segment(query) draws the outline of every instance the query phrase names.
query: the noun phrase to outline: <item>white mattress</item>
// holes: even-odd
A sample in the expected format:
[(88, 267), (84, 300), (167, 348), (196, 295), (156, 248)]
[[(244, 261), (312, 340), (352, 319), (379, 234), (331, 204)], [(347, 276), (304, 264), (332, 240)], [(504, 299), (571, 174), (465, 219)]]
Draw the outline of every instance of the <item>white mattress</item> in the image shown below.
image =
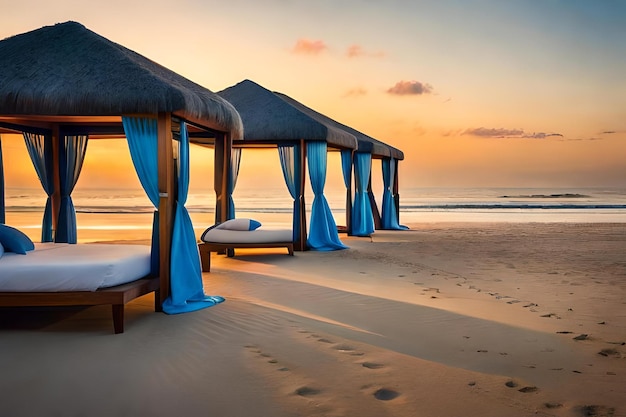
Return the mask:
[(208, 230), (202, 237), (203, 242), (216, 243), (245, 243), (249, 244), (260, 243), (272, 243), (291, 242), (293, 238), (292, 230), (288, 229), (280, 229), (276, 230), (270, 229), (258, 229), (250, 231), (229, 230), (215, 228)]
[(35, 250), (29, 252), (25, 255), (5, 252), (0, 259), (0, 291), (11, 292), (27, 292), (92, 291), (133, 281), (146, 276), (150, 273), (150, 246), (143, 245), (35, 243)]

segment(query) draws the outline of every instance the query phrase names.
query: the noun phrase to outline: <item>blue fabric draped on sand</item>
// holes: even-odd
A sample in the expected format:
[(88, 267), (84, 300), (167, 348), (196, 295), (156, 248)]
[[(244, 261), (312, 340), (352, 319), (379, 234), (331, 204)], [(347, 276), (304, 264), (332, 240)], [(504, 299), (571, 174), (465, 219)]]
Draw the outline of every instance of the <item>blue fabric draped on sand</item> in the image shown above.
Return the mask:
[(53, 177), (53, 164), (52, 141), (51, 135), (28, 133), (24, 132), (23, 135), (29, 155), (41, 184), (47, 196), (45, 208), (42, 223), (42, 227), (41, 242), (53, 242), (51, 197), (55, 191)]
[[(176, 208), (173, 228), (170, 273), (170, 295), (163, 303), (163, 311), (169, 314), (175, 314), (194, 311), (210, 307), (225, 300), (221, 296), (205, 296), (203, 288), (200, 260), (193, 225), (184, 204), (187, 198), (189, 179), (189, 143), (186, 125), (181, 122), (178, 159), (178, 194), (176, 198)], [(131, 156), (140, 180), (153, 204), (157, 207), (159, 196), (158, 188), (157, 133), (157, 123), (155, 119), (132, 118), (123, 117), (123, 123), (131, 152)]]
[(292, 229), (293, 241), (296, 242), (300, 239), (301, 215), (300, 210), (299, 197), (302, 193), (301, 186), (301, 146), (298, 144), (291, 144), (289, 145), (281, 144), (277, 146), (282, 170), (286, 185), (293, 200), (293, 212)]
[(234, 201), (232, 195), (235, 189), (240, 167), (241, 156), (242, 148), (231, 148), (230, 165), (230, 174), (228, 177), (228, 194), (229, 208), (228, 212), (227, 219), (233, 219), (236, 217)]
[[(344, 182), (346, 189), (346, 210), (350, 210), (350, 215), (352, 208), (351, 187), (352, 177), (352, 157), (353, 151), (349, 149), (341, 150), (341, 154), (342, 170)], [(347, 222), (346, 226), (348, 234), (352, 235), (351, 225), (351, 221), (346, 218)]]
[(77, 235), (76, 214), (72, 199), (71, 194), (80, 175), (87, 148), (88, 138), (85, 134), (78, 136), (64, 136), (59, 150), (60, 188), (60, 193), (61, 197), (55, 242), (60, 243), (77, 243)]
[(6, 220), (5, 213), (5, 199), (4, 178), (3, 158), (2, 151), (2, 141), (0, 136), (0, 224), (5, 224)]
[(367, 153), (357, 152), (354, 157), (355, 175), (355, 196), (352, 213), (352, 234), (356, 236), (370, 236), (375, 230), (372, 208), (367, 189), (369, 181), (371, 169), (371, 154)]
[(174, 314), (194, 311), (210, 307), (225, 300), (222, 296), (206, 296), (203, 287), (201, 266), (199, 253), (193, 225), (185, 204), (188, 196), (189, 178), (189, 139), (186, 124), (182, 121), (180, 127), (178, 170), (176, 208), (173, 229), (171, 259), (171, 272), (170, 295), (163, 303), (163, 310), (169, 314)]
[(395, 176), (395, 171), (397, 168), (397, 162), (394, 158), (382, 160), (382, 169), (384, 188), (382, 206), (381, 223), (382, 229), (389, 230), (407, 230), (408, 227), (399, 224), (399, 221), (395, 201), (392, 192), (392, 186)]
[(348, 248), (340, 240), (338, 234), (336, 224), (327, 201), (323, 193), (326, 178), (327, 162), (327, 143), (320, 141), (307, 142), (307, 155), (310, 181), (314, 196), (312, 207), (309, 233), (307, 244), (310, 249), (324, 251), (338, 250)]

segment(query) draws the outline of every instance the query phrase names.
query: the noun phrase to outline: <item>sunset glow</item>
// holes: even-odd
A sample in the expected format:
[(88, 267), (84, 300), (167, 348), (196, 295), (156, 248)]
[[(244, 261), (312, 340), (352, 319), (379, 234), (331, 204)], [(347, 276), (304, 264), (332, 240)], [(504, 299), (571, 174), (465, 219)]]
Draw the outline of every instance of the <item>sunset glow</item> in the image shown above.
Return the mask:
[[(2, 10), (0, 39), (72, 19), (101, 35), (155, 61), (215, 92), (248, 78), (273, 91), (281, 92), (336, 120), (404, 151), (405, 159), (400, 165), (400, 187), (477, 186), (567, 187), (572, 186), (623, 186), (626, 146), (626, 3), (559, 0), (550, 2), (508, 1), (467, 2), (458, 0), (369, 2), (358, 0), (335, 2), (285, 2), (280, 0), (213, 2), (187, 0), (174, 9), (169, 1), (155, 0), (148, 9), (142, 2), (107, 1), (97, 5), (64, 0), (44, 5), (28, 0)], [(123, 139), (90, 144), (80, 187), (101, 187), (112, 181), (117, 185), (138, 186)], [(7, 186), (37, 186), (37, 180), (19, 136), (2, 135)], [(200, 149), (192, 161), (192, 172), (211, 173), (211, 150)], [(277, 169), (275, 159), (247, 157), (244, 161), (256, 173)], [(262, 173), (241, 181), (264, 181)]]

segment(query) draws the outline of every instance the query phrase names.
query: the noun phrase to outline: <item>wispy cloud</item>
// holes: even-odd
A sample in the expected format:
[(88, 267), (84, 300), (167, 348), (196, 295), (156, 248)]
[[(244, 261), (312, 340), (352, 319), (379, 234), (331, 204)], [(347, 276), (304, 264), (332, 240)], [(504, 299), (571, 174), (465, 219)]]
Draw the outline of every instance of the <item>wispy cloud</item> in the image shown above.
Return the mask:
[(382, 51), (374, 52), (366, 51), (362, 46), (355, 44), (351, 45), (346, 51), (346, 55), (350, 58), (368, 57), (381, 58), (387, 55)]
[(433, 92), (433, 87), (429, 84), (416, 81), (399, 81), (392, 87), (387, 90), (387, 93), (394, 95), (418, 95), (429, 94)]
[(292, 49), (292, 52), (296, 54), (301, 54), (316, 55), (325, 51), (329, 48), (324, 41), (320, 40), (312, 40), (304, 38), (296, 40), (296, 43)]
[(367, 95), (367, 93), (368, 93), (366, 89), (361, 87), (357, 87), (349, 90), (344, 94), (344, 97), (355, 97)]
[(466, 129), (463, 133), (463, 135), (468, 135), (487, 138), (517, 138), (540, 139), (544, 139), (552, 137), (563, 137), (563, 135), (559, 133), (551, 133), (539, 132), (527, 133), (522, 129), (491, 128), (480, 127), (478, 128), (474, 128)]

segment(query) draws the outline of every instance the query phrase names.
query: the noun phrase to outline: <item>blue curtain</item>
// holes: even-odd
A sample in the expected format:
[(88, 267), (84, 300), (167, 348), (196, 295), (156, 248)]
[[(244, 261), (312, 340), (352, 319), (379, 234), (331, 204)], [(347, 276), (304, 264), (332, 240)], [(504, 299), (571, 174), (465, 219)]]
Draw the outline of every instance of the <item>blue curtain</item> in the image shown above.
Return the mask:
[(86, 151), (88, 138), (85, 134), (78, 136), (64, 136), (59, 148), (60, 192), (61, 197), (55, 242), (66, 243), (77, 243), (77, 238), (76, 215), (72, 199), (71, 194), (80, 175)]
[(242, 148), (231, 148), (230, 165), (230, 170), (228, 178), (228, 192), (229, 210), (227, 218), (230, 219), (235, 219), (235, 208), (234, 201), (232, 195), (235, 189), (240, 167), (241, 156)]
[(346, 188), (346, 227), (348, 235), (352, 235), (352, 221), (351, 217), (352, 207), (352, 191), (351, 187), (352, 179), (352, 155), (353, 151), (349, 149), (345, 149), (341, 151), (342, 172), (343, 174), (344, 184)]
[(369, 236), (374, 232), (375, 228), (371, 203), (368, 194), (368, 186), (371, 169), (371, 154), (367, 153), (355, 153), (354, 159), (355, 173), (355, 196), (352, 214), (352, 234), (356, 236)]
[(307, 142), (307, 152), (309, 175), (314, 196), (312, 208), (309, 232), (309, 236), (307, 242), (308, 247), (315, 250), (326, 251), (344, 249), (348, 248), (340, 241), (338, 234), (336, 224), (327, 201), (323, 193), (325, 184), (327, 165), (327, 146), (326, 142), (317, 141)]
[(381, 217), (382, 229), (391, 230), (397, 229), (398, 230), (404, 230), (408, 229), (407, 227), (399, 224), (399, 220), (397, 216), (396, 204), (392, 192), (392, 186), (395, 176), (396, 162), (392, 157), (391, 159), (382, 159), (382, 170), (384, 186), (382, 206), (382, 215)]
[(293, 217), (292, 224), (293, 242), (300, 240), (301, 216), (299, 198), (302, 192), (301, 187), (301, 148), (299, 144), (295, 144), (285, 145), (281, 144), (278, 147), (280, 161), (284, 178), (290, 194), (293, 199)]
[(0, 223), (3, 224), (6, 222), (5, 213), (5, 194), (4, 173), (3, 165), (2, 144), (2, 140), (0, 135)]
[(42, 227), (41, 242), (53, 242), (52, 217), (52, 208), (51, 197), (54, 193), (53, 166), (52, 139), (52, 135), (44, 135), (24, 132), (23, 135), (28, 152), (41, 184), (47, 195), (46, 203), (42, 223)]
[[(156, 119), (140, 118), (122, 116), (122, 121), (129, 148), (131, 158), (140, 182), (149, 199), (156, 209), (159, 205), (158, 170), (158, 149), (157, 144), (158, 124)], [(159, 212), (155, 210), (153, 214), (153, 221), (151, 247), (151, 268), (152, 274), (156, 274), (159, 269), (160, 256), (159, 255)]]
[(196, 238), (192, 222), (185, 205), (187, 199), (189, 182), (189, 141), (186, 124), (181, 121), (180, 130), (180, 139), (178, 143), (179, 149), (177, 163), (177, 194), (172, 237), (170, 270), (171, 274), (170, 295), (163, 303), (163, 311), (169, 314), (175, 314), (194, 311), (209, 307), (224, 301), (224, 297), (216, 296), (206, 296), (203, 289), (201, 265)]

